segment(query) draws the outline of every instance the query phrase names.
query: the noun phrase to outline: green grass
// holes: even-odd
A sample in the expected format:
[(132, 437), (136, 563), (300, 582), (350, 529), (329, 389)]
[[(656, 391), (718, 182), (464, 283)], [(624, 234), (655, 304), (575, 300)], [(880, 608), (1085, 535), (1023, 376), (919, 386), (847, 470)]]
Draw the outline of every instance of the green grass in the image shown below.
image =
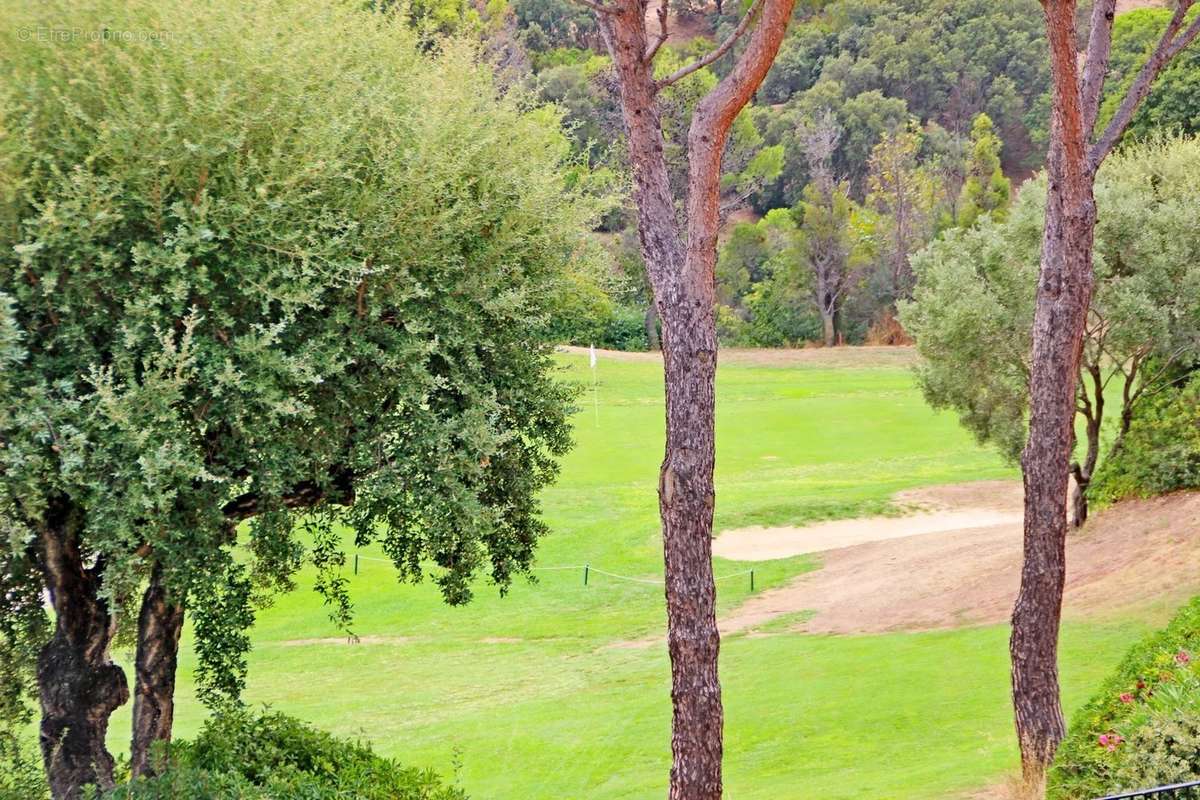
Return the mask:
[[(580, 570), (539, 571), (537, 584), (518, 583), (504, 599), (484, 583), (469, 607), (445, 608), (432, 584), (398, 586), (385, 563), (365, 560), (351, 582), (359, 636), (392, 637), (380, 642), (295, 644), (293, 640), (338, 637), (315, 594), (301, 590), (281, 598), (258, 616), (246, 698), (302, 717), (337, 733), (362, 735), (386, 754), (457, 775), (474, 798), (650, 798), (663, 796), (669, 762), (669, 669), (664, 645), (632, 650), (608, 645), (661, 632), (665, 623), (661, 587), (593, 574), (586, 588)], [(837, 637), (796, 634), (777, 624), (769, 637), (733, 636), (723, 643), (721, 667), (727, 713), (726, 776), (729, 798), (935, 798), (993, 780), (1016, 763), (1008, 695), (1006, 629), (997, 626), (946, 632)], [(930, 412), (905, 369), (722, 367), (718, 377), (717, 527), (798, 522), (888, 511), (892, 493), (912, 486), (1013, 476), (994, 453), (976, 446), (950, 415)], [(545, 515), (554, 532), (539, 548), (539, 566), (590, 565), (652, 581), (662, 572), (655, 492), (663, 431), (662, 379), (658, 364), (601, 361), (598, 417), (588, 389), (576, 421), (577, 448), (566, 458), (560, 482), (544, 494)], [(1066, 625), (1062, 669), (1068, 705), (1077, 705), (1145, 625), (1132, 621)], [(185, 641), (176, 731), (184, 737), (197, 729), (203, 715), (191, 692), (192, 651)], [(808, 558), (755, 564), (757, 589), (777, 585), (816, 565)], [(749, 594), (748, 578), (741, 576), (720, 583), (721, 608), (735, 606)], [(563, 356), (566, 377), (591, 383), (585, 356)], [(127, 707), (113, 720), (112, 745), (121, 750), (129, 728)], [(717, 576), (740, 572), (750, 565), (716, 559)]]

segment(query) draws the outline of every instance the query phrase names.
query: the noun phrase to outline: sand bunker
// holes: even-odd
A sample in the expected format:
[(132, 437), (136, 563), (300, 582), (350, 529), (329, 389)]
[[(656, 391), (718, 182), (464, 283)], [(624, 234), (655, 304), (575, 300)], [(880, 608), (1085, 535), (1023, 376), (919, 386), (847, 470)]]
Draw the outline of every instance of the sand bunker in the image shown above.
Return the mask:
[(278, 643), (284, 647), (325, 645), (400, 645), (410, 643), (414, 641), (413, 637), (397, 636), (366, 635), (357, 637), (344, 636), (336, 637), (311, 638), (284, 640)]
[(927, 534), (1021, 525), (1023, 496), (1020, 484), (1012, 481), (983, 481), (969, 483), (927, 487), (900, 492), (893, 498), (898, 506), (915, 509), (916, 513), (895, 517), (875, 517), (830, 521), (801, 526), (753, 527), (723, 531), (714, 542), (713, 554), (732, 560), (750, 561), (775, 559)]
[(723, 532), (713, 543), (713, 553), (729, 560), (751, 561), (776, 559), (842, 548), (867, 543), (949, 531), (961, 531), (1005, 525), (1021, 525), (1022, 512), (987, 509), (964, 509), (921, 513), (900, 517), (876, 517), (832, 521), (797, 527), (752, 527)]

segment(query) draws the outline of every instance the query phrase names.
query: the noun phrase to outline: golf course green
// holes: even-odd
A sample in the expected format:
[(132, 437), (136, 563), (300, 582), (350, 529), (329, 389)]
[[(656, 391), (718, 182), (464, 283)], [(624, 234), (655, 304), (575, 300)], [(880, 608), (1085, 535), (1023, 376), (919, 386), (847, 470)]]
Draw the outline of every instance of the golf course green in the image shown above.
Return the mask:
[[(544, 512), (553, 532), (539, 546), (537, 582), (518, 581), (504, 597), (483, 581), (468, 607), (446, 608), (434, 584), (399, 585), (379, 551), (360, 550), (358, 574), (346, 566), (356, 610), (353, 645), (331, 624), (306, 572), (299, 575), (299, 588), (259, 613), (245, 699), (285, 711), (336, 733), (369, 739), (381, 753), (455, 777), (474, 799), (498, 800), (662, 798), (669, 768), (669, 666), (664, 643), (652, 640), (665, 626), (656, 490), (663, 435), (662, 367), (651, 358), (600, 357), (595, 387), (586, 354), (562, 354), (563, 378), (581, 383), (574, 449), (565, 459), (559, 483), (544, 493)], [(729, 800), (780, 798), (950, 798), (1003, 778), (1017, 763), (1008, 694), (1007, 627), (997, 626), (871, 635), (815, 635), (793, 631), (802, 613), (722, 641), (721, 669), (726, 715), (725, 779)], [(934, 412), (924, 403), (910, 368), (894, 360), (847, 366), (817, 359), (775, 363), (731, 359), (718, 372), (716, 530), (889, 513), (894, 492), (924, 485), (1015, 477), (1017, 472), (961, 429), (952, 414)], [(1148, 624), (1137, 619), (1067, 622), (1061, 664), (1067, 708), (1075, 708)], [(750, 595), (749, 567), (758, 593), (820, 566), (819, 555), (752, 563), (715, 559), (721, 609), (734, 608)], [(196, 732), (204, 714), (191, 689), (194, 658), (185, 632), (175, 735), (186, 737)], [(114, 751), (127, 751), (128, 704), (114, 718), (109, 737)]]

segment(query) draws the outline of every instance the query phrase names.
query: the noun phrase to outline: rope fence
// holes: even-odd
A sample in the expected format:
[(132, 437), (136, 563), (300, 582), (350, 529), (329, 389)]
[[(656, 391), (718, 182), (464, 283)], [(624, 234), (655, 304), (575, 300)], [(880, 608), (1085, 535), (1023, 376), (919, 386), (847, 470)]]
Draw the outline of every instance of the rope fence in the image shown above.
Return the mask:
[[(663, 586), (665, 582), (661, 579), (651, 579), (625, 575), (612, 572), (585, 563), (580, 565), (567, 565), (536, 567), (532, 568), (533, 572), (544, 571), (582, 571), (583, 585), (588, 587), (590, 577), (593, 573), (619, 580), (646, 585)], [(749, 569), (713, 578), (715, 583), (744, 576), (749, 576), (749, 588), (752, 593), (755, 588), (755, 570)], [(354, 557), (354, 575), (359, 574), (359, 561), (372, 561), (391, 564), (390, 559), (363, 556), (356, 553)]]

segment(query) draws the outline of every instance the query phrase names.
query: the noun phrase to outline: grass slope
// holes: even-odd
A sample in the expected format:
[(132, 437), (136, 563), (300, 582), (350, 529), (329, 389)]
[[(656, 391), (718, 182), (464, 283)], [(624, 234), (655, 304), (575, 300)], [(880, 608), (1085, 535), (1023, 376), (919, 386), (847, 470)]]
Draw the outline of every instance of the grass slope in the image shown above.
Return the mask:
[[(618, 645), (661, 632), (665, 621), (661, 587), (594, 574), (585, 588), (580, 570), (547, 570), (502, 598), (484, 584), (470, 607), (444, 608), (433, 585), (397, 586), (386, 563), (365, 560), (353, 583), (359, 645), (297, 641), (339, 637), (314, 594), (298, 590), (259, 615), (246, 699), (283, 709), (340, 734), (362, 734), (386, 754), (452, 772), (475, 798), (661, 798), (669, 765), (669, 668), (663, 644), (638, 649)], [(839, 637), (798, 635), (776, 625), (777, 636), (734, 636), (723, 643), (721, 666), (727, 712), (726, 776), (730, 800), (757, 798), (933, 798), (983, 783), (1012, 766), (1015, 759), (1008, 700), (1006, 629), (996, 627), (932, 633)], [(993, 453), (976, 446), (949, 415), (930, 412), (906, 369), (731, 365), (718, 372), (717, 527), (798, 522), (888, 511), (890, 494), (909, 486), (1013, 476)], [(662, 574), (655, 491), (664, 425), (660, 367), (656, 363), (600, 361), (597, 414), (585, 355), (562, 356), (565, 377), (588, 384), (577, 420), (577, 447), (565, 462), (561, 481), (544, 495), (545, 513), (555, 532), (539, 546), (541, 567), (590, 565), (652, 582)], [(1068, 703), (1076, 705), (1144, 625), (1131, 622), (1066, 625), (1062, 669)], [(176, 732), (186, 737), (203, 716), (191, 693), (192, 652), (185, 641)], [(817, 565), (809, 558), (755, 564), (757, 589), (775, 585)], [(746, 575), (720, 582), (720, 606), (734, 606), (750, 593)], [(114, 748), (122, 749), (128, 727), (126, 707), (112, 724)], [(717, 559), (717, 576), (739, 573), (750, 565)]]

